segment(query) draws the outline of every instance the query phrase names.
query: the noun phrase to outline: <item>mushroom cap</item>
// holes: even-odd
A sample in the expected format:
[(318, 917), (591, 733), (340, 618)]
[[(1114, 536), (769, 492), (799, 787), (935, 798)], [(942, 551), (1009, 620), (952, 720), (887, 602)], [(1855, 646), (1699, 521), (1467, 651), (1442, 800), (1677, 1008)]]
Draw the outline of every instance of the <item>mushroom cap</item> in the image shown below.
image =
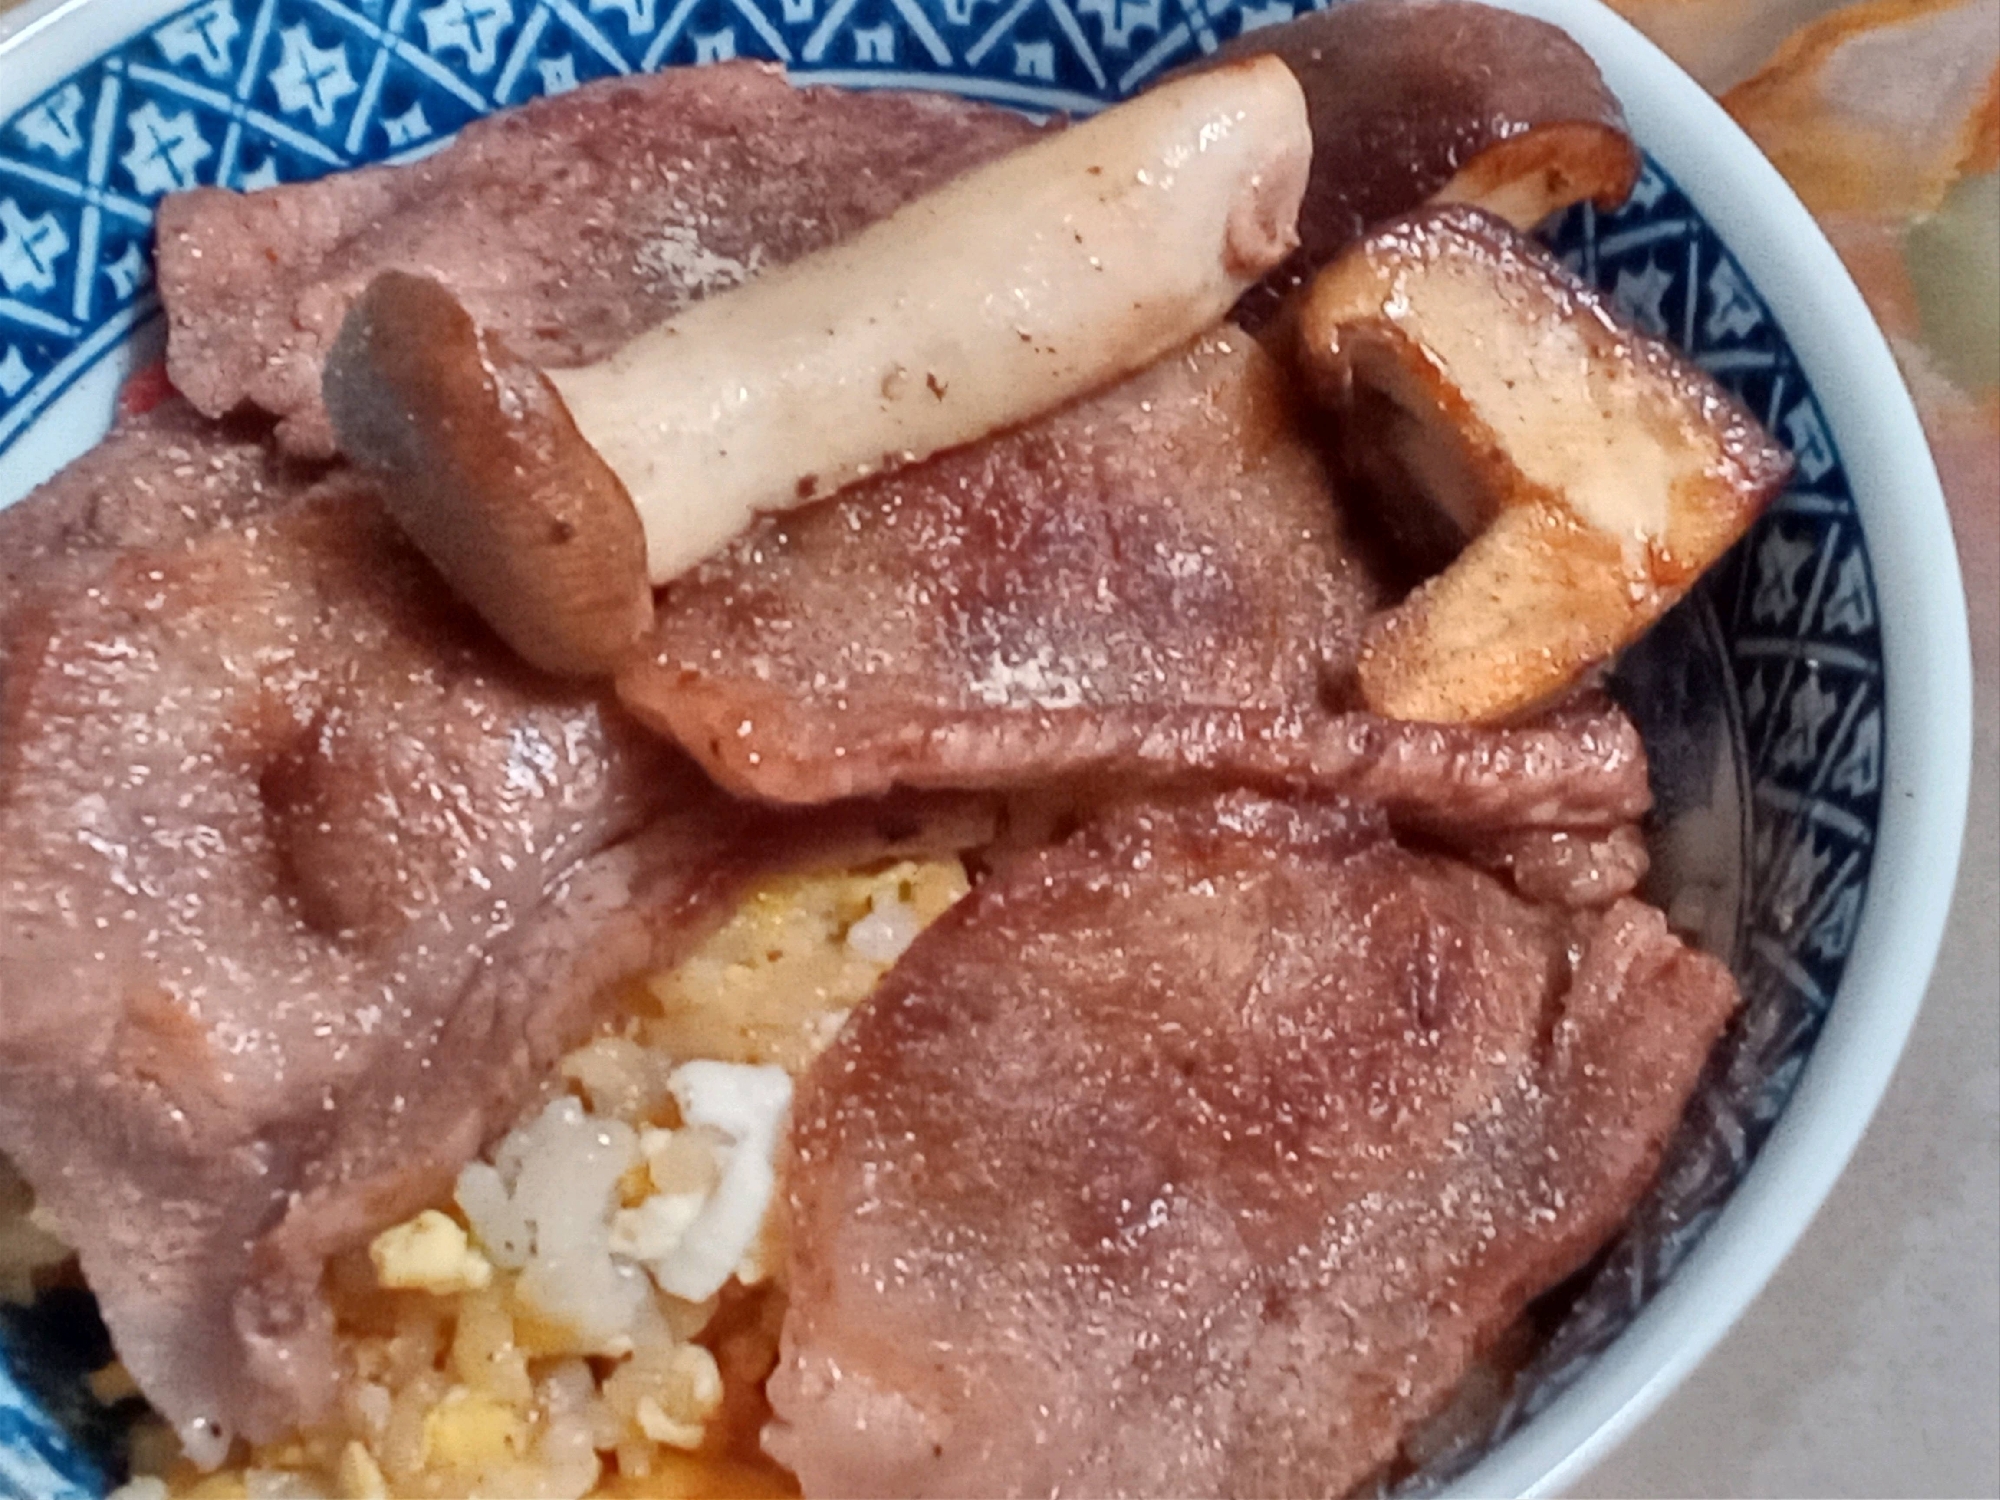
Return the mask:
[(1469, 157), (1451, 179), (1430, 197), (1431, 203), (1462, 203), (1491, 212), (1521, 230), (1530, 230), (1552, 214), (1587, 199), (1605, 213), (1617, 209), (1631, 193), (1642, 167), (1639, 149), (1621, 126), (1595, 120), (1559, 120), (1535, 123), (1518, 134), (1495, 140)]
[(639, 639), (653, 616), (643, 525), (622, 482), (578, 431), (563, 401), (544, 376), (482, 331), (452, 293), (432, 278), (389, 270), (375, 277), (349, 311), (324, 368), (323, 393), (343, 453), (381, 483), (386, 505), (410, 538), (455, 589), (521, 657), (545, 671), (574, 678), (608, 674)]
[(1620, 105), (1587, 52), (1563, 31), (1549, 23), (1467, 0), (1351, 0), (1233, 38), (1197, 68), (1269, 53), (1292, 68), (1305, 94), (1314, 147), (1310, 178), (1298, 220), (1301, 247), (1238, 304), (1237, 319), (1256, 329), (1271, 321), (1283, 300), (1376, 223), (1416, 208), (1439, 194), (1480, 203), (1526, 226), (1555, 208), (1588, 197), (1607, 210), (1624, 200), (1641, 166)]
[(1554, 699), (1642, 633), (1744, 532), (1790, 476), (1791, 457), (1713, 380), (1667, 345), (1626, 323), (1603, 295), (1574, 278), (1541, 246), (1476, 208), (1432, 207), (1381, 225), (1318, 276), (1297, 316), (1298, 355), (1319, 400), (1334, 410), (1347, 475), (1380, 506), (1439, 509), (1464, 550), (1367, 629), (1356, 674), (1364, 703), (1389, 718), (1445, 722), (1499, 722)]

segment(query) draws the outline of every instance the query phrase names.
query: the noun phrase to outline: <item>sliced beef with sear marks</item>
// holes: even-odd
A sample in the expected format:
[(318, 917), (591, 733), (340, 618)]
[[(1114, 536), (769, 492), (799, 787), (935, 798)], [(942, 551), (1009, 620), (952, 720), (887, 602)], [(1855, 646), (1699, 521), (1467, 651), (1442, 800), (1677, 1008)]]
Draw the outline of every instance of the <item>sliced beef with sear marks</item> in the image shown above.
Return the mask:
[(620, 673), (619, 694), (639, 718), (679, 740), (719, 782), (747, 795), (798, 803), (912, 787), (1017, 787), (1060, 778), (1303, 782), (1331, 788), (1443, 826), (1567, 825), (1597, 827), (1630, 821), (1649, 805), (1643, 751), (1633, 726), (1609, 704), (1587, 700), (1524, 725), (1498, 730), (1394, 723), (1339, 707), (1377, 586), (1346, 545), (1325, 471), (1299, 431), (1276, 366), (1249, 337), (1233, 330), (1210, 336), (1111, 390), (1034, 423), (860, 486), (817, 506), (766, 519), (664, 591), (648, 648)]
[(456, 607), (364, 490), (340, 478), (288, 509), (184, 545), (123, 551), (86, 585), (42, 591), (14, 616), (0, 748), (0, 1140), (82, 1261), (123, 1357), (153, 1402), (181, 1426), (205, 1420), (272, 1436), (323, 1402), (332, 1374), (324, 1324), (285, 1330), (261, 1352), (235, 1320), (252, 1244), (280, 1217), (318, 1134), (370, 1070), (430, 1067), (435, 1031), (492, 948), (579, 862), (638, 826), (671, 788), (672, 760), (603, 703), (532, 679)]
[[(198, 1454), (214, 1454), (225, 1432), (274, 1439), (324, 1410), (339, 1374), (318, 1278), (324, 1259), (442, 1195), (458, 1167), (514, 1116), (590, 1024), (606, 980), (673, 960), (761, 869), (883, 845), (875, 808), (788, 819), (731, 804), (676, 752), (625, 719), (608, 697), (536, 677), (456, 604), (358, 481), (339, 474), (273, 512), (192, 539), (116, 552), (85, 580), (34, 590), (9, 618), (10, 664), (0, 710), (0, 1141), (83, 1264), (125, 1364)], [(889, 813), (921, 833), (931, 814), (907, 807)]]
[(1410, 853), (1388, 838), (1380, 814), (1337, 801), (1233, 795), (1111, 811), (1060, 846), (1011, 858), (919, 939), (805, 1080), (794, 1110), (789, 1301), (767, 1445), (813, 1495), (1336, 1495), (1375, 1472), (1533, 1296), (1578, 1268), (1617, 1229), (1649, 1181), (1711, 1045), (1738, 1002), (1728, 971), (1669, 936), (1658, 913), (1628, 900), (1596, 913), (1532, 906), (1468, 865)]

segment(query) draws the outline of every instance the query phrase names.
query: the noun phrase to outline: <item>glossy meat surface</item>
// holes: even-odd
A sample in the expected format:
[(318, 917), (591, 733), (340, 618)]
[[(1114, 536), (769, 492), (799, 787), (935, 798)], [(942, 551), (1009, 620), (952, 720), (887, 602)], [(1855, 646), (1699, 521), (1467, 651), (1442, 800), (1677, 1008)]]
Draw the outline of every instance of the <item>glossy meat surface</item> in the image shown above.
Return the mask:
[(142, 415), (122, 417), (105, 439), (20, 502), (0, 510), (0, 683), (5, 680), (9, 639), (6, 622), (33, 594), (88, 575), (125, 549), (176, 543), (235, 521), (249, 519), (296, 495), (300, 482), (273, 459), (255, 431), (226, 432), (204, 419), (182, 400), (170, 400)]
[(1017, 787), (1060, 778), (1312, 782), (1443, 824), (1620, 823), (1647, 806), (1643, 755), (1635, 731), (1614, 708), (1585, 704), (1506, 731), (1399, 724), (1339, 708), (1377, 585), (1343, 540), (1335, 496), (1289, 405), (1276, 367), (1247, 336), (1226, 329), (1096, 398), (800, 511), (766, 519), (664, 592), (646, 656), (620, 673), (620, 697), (644, 721), (674, 737), (726, 787), (777, 802), (813, 802), (906, 786)]
[(1673, 940), (1658, 913), (1630, 901), (1591, 914), (1531, 906), (1469, 866), (1409, 853), (1387, 838), (1378, 815), (1328, 800), (1271, 801), (1243, 793), (1111, 813), (1061, 846), (1006, 862), (915, 945), (807, 1079), (795, 1107), (790, 1304), (767, 1447), (797, 1471), (808, 1495), (1335, 1495), (1366, 1479), (1534, 1295), (1583, 1263), (1637, 1201), (1737, 993), (1724, 967)]
[(934, 96), (791, 88), (774, 68), (745, 62), (598, 83), (472, 123), (445, 151), (410, 166), (370, 168), (247, 194), (205, 188), (165, 199), (158, 215), (158, 284), (170, 319), (169, 371), (176, 386), (211, 417), (248, 402), (282, 418), (280, 440), (298, 452), (329, 456), (335, 445), (319, 392), (321, 363), (351, 302), (378, 271), (395, 268), (434, 276), (519, 355), (545, 367), (596, 361), (683, 304), (841, 239), (932, 187), (1028, 138), (1036, 128), (1008, 111)]
[[(522, 1046), (546, 1066), (570, 996), (515, 996), (475, 1045), (438, 1050), (441, 1031), (492, 964), (582, 861), (639, 826), (690, 775), (600, 701), (536, 681), (501, 654), (387, 526), (372, 496), (339, 479), (284, 511), (183, 543), (122, 551), (86, 583), (39, 591), (14, 613), (0, 737), (0, 1140), (84, 1264), (127, 1365), (168, 1416), (270, 1434), (313, 1410), (333, 1380), (323, 1313), (299, 1285), (264, 1286), (252, 1273), (256, 1244), (354, 1123), (345, 1114), (364, 1078), (384, 1095), (379, 1134), (424, 1090), (459, 1089), (472, 1116), (537, 1081), (509, 1073)], [(438, 1149), (468, 1153), (491, 1118)], [(528, 1017), (547, 1021), (545, 1036), (524, 1043)]]
[(714, 774), (744, 790), (804, 801), (893, 776), (953, 777), (960, 767), (925, 767), (915, 730), (978, 740), (994, 726), (1034, 719), (1222, 708), (1274, 711), (1317, 700), (1322, 684), (1349, 667), (1373, 585), (1343, 553), (1331, 493), (1317, 459), (1294, 430), (1276, 368), (1245, 335), (1214, 335), (1104, 394), (803, 511), (768, 518), (664, 592), (648, 659), (623, 674), (620, 694), (646, 718), (672, 731)]
[[(1312, 175), (1300, 218), (1301, 248), (1245, 298), (1240, 314), (1259, 324), (1317, 269), (1382, 219), (1413, 210), (1437, 194), (1483, 154), (1545, 127), (1583, 127), (1616, 141), (1625, 135), (1624, 112), (1589, 56), (1568, 34), (1547, 22), (1466, 0), (1349, 0), (1303, 15), (1289, 25), (1253, 30), (1217, 50), (1218, 60), (1272, 52), (1291, 65), (1304, 87), (1316, 144)], [(1637, 175), (1637, 152), (1628, 144), (1631, 173)]]

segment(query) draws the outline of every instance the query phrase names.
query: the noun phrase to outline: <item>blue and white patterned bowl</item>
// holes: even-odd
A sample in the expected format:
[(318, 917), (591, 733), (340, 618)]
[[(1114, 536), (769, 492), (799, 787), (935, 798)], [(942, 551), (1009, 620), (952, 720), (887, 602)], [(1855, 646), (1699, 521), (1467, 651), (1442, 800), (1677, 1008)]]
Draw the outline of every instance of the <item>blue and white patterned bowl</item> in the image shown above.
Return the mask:
[[(1968, 773), (1970, 688), (1963, 603), (1945, 509), (1920, 429), (1885, 346), (1834, 254), (1772, 168), (1695, 84), (1595, 0), (1508, 0), (1569, 30), (1596, 56), (1650, 158), (1633, 202), (1612, 217), (1578, 211), (1551, 232), (1556, 249), (1644, 325), (1675, 340), (1765, 419), (1798, 455), (1797, 483), (1694, 596), (1624, 663), (1620, 682), (1651, 747), (1658, 803), (1656, 896), (1735, 968), (1748, 999), (1647, 1203), (1531, 1368), (1488, 1444), (1441, 1463), (1412, 1487), (1537, 1494), (1566, 1485), (1650, 1410), (1738, 1316), (1798, 1236), (1846, 1161), (1889, 1076), (1929, 974), (1954, 878)], [(750, 56), (780, 59), (799, 77), (854, 86), (935, 87), (1038, 111), (1089, 111), (1245, 29), (1289, 18), (1290, 0), (187, 0), (38, 0), (0, 22), (0, 505), (13, 500), (104, 431), (118, 381), (159, 347), (147, 255), (153, 205), (162, 193), (204, 182), (247, 188), (430, 151), (471, 118), (608, 74)], [(0, 1324), (0, 1493), (51, 1497), (101, 1494), (104, 1455), (53, 1377), (80, 1364), (47, 1311)]]

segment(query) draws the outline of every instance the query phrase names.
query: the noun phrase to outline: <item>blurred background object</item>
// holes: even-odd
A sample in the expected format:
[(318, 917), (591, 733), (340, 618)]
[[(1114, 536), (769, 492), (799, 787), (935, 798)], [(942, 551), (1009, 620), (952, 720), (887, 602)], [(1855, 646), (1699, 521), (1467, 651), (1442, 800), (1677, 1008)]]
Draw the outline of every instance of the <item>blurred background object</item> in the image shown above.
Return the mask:
[(2000, 175), (2000, 0), (1871, 0), (1835, 8), (1820, 0), (1611, 0), (1618, 9), (1714, 91), (1819, 218), (1888, 335), (1925, 418), (1951, 500), (1976, 608), (1989, 610), (1975, 631), (1983, 687), (1992, 684), (1994, 533), (2000, 526)]

